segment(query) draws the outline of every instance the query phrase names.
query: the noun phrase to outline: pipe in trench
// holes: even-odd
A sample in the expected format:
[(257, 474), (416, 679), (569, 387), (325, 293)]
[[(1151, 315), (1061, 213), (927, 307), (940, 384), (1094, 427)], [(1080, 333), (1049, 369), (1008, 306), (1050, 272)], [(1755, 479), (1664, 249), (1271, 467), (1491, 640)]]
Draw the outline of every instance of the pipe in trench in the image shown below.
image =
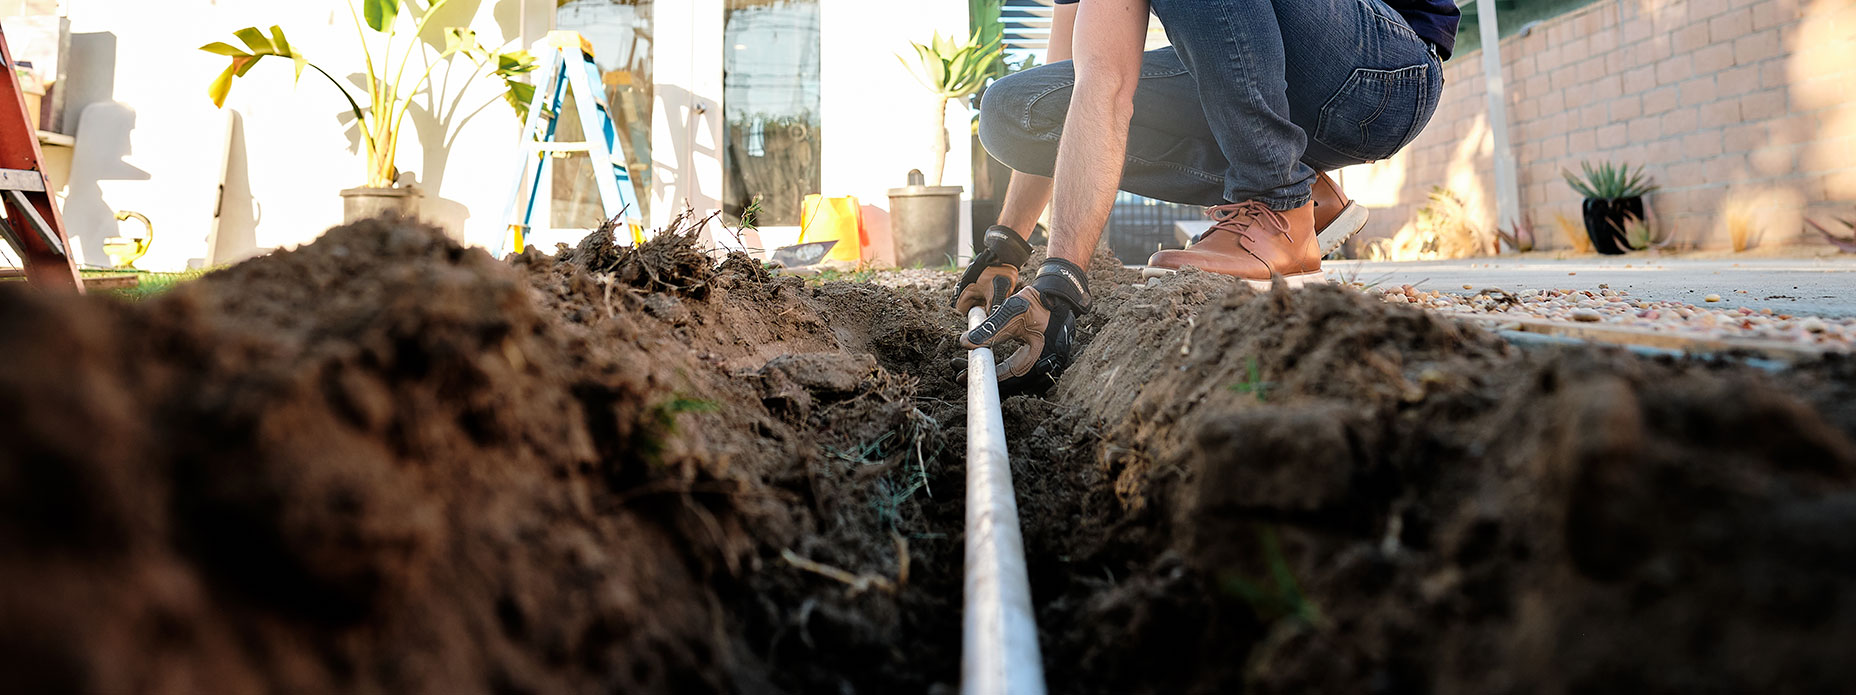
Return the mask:
[[(962, 695), (1043, 695), (1046, 691), (1020, 527), (1000, 405), (994, 353), (989, 348), (971, 350), (968, 362), (968, 417), (962, 669)], [(975, 307), (968, 315), (969, 330), (985, 321), (987, 311)]]

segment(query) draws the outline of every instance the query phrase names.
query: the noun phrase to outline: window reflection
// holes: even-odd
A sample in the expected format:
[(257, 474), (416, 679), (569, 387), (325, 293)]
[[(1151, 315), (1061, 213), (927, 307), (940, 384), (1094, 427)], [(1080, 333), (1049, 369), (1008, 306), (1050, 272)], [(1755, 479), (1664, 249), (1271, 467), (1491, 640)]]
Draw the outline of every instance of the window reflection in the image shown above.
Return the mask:
[[(650, 166), (650, 131), (653, 90), (652, 53), (652, 0), (562, 0), (557, 7), (557, 28), (579, 32), (591, 41), (622, 152), (617, 154), (629, 171), (640, 208), (632, 213), (649, 220), (652, 173)], [(558, 228), (595, 228), (605, 220), (589, 156), (581, 152), (553, 160), (551, 226)], [(585, 136), (569, 89), (557, 132), (557, 140), (567, 142), (585, 141)]]
[(725, 214), (739, 216), (758, 197), (757, 223), (764, 226), (801, 225), (799, 212), (804, 195), (820, 192), (820, 15), (817, 0), (727, 0), (723, 49), (726, 138), (723, 206)]

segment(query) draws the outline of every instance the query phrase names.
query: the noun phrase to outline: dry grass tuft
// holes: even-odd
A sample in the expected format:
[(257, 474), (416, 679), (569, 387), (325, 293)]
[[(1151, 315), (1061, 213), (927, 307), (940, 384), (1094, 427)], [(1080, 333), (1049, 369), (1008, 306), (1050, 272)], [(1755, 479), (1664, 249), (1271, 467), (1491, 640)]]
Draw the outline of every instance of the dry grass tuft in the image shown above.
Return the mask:
[(1592, 244), (1581, 223), (1575, 222), (1562, 213), (1555, 213), (1555, 225), (1567, 242), (1570, 249), (1575, 253), (1584, 254), (1594, 252)]
[(1727, 228), (1733, 252), (1744, 252), (1756, 244), (1759, 237), (1763, 236), (1763, 232), (1758, 226), (1751, 211), (1741, 207), (1730, 207), (1724, 214), (1724, 223)]

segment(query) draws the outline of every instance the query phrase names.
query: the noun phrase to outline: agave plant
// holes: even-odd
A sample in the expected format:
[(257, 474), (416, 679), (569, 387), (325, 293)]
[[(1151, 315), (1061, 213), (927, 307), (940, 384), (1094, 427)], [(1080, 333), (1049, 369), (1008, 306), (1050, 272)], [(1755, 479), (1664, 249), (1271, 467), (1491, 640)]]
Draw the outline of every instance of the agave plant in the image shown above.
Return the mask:
[(1626, 245), (1632, 250), (1641, 251), (1655, 249), (1659, 250), (1669, 248), (1675, 241), (1673, 234), (1662, 234), (1658, 232), (1657, 227), (1644, 220), (1633, 215), (1628, 215), (1626, 219), (1622, 235)]
[(949, 133), (945, 126), (947, 104), (950, 100), (966, 98), (982, 87), (987, 79), (997, 71), (1002, 60), (998, 37), (976, 31), (963, 43), (955, 43), (954, 37), (943, 37), (937, 31), (929, 44), (911, 43), (916, 53), (916, 63), (899, 54), (898, 58), (918, 80), (938, 97), (935, 124), (934, 162), (930, 185), (941, 186), (949, 144)]
[[(272, 26), (268, 34), (253, 26), (233, 32), (244, 48), (220, 41), (203, 46), (200, 50), (231, 58), (231, 63), (210, 86), (209, 94), (216, 106), (223, 107), (235, 79), (246, 75), (267, 56), (292, 61), (297, 82), (307, 67), (326, 78), (347, 101), (367, 155), (367, 187), (390, 188), (397, 177), (396, 156), (404, 118), (416, 95), (428, 86), (435, 67), (461, 55), (471, 59), (478, 69), (502, 78), (507, 89), (505, 97), (522, 112), (533, 93), (533, 86), (514, 81), (517, 76), (534, 70), (536, 61), (525, 51), (501, 52), (488, 49), (479, 42), (475, 33), (465, 28), (446, 28), (444, 49), (430, 57), (422, 39), (431, 21), (451, 0), (431, 0), (421, 9), (414, 2), (398, 0), (364, 0), (358, 13), (352, 0), (348, 3), (363, 50), (366, 68), (365, 107), (355, 91), (296, 49), (279, 26)], [(406, 42), (394, 63), (395, 42)], [(372, 31), (378, 52), (371, 49), (368, 30)], [(423, 60), (415, 59), (414, 52), (419, 51)], [(409, 67), (417, 73), (408, 79)]]
[(1619, 166), (1608, 163), (1601, 163), (1595, 166), (1589, 162), (1582, 163), (1583, 177), (1576, 176), (1569, 171), (1563, 171), (1563, 176), (1570, 186), (1584, 197), (1589, 199), (1612, 200), (1641, 197), (1658, 190), (1658, 186), (1651, 184), (1641, 168), (1634, 170), (1627, 164)]
[[(1807, 223), (1818, 230), (1826, 239), (1830, 243), (1843, 253), (1856, 253), (1856, 236), (1849, 238), (1842, 237), (1832, 232), (1824, 225), (1815, 220), (1806, 219)], [(1838, 220), (1842, 225), (1849, 228), (1852, 232), (1856, 232), (1856, 217), (1845, 220)]]
[(1498, 229), (1496, 233), (1501, 240), (1517, 253), (1525, 253), (1533, 251), (1536, 247), (1536, 237), (1531, 219), (1522, 218), (1508, 229)]

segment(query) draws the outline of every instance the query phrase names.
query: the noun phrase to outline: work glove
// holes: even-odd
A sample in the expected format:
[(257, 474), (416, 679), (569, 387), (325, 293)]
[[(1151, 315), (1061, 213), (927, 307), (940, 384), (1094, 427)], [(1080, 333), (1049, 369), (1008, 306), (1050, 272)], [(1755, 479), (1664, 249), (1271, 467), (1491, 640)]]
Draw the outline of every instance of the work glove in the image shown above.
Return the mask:
[(980, 347), (993, 347), (1008, 340), (1022, 341), (1023, 345), (998, 367), (1001, 396), (1025, 393), (1042, 394), (1052, 388), (1071, 362), (1076, 316), (1088, 312), (1091, 302), (1083, 269), (1065, 259), (1045, 260), (1029, 285), (1007, 299), (979, 326), (962, 336), (962, 345), (970, 350)]
[(957, 285), (954, 306), (962, 317), (972, 308), (982, 308), (991, 314), (1016, 290), (1020, 269), (1032, 254), (1032, 247), (1014, 231), (1005, 226), (995, 225), (988, 229), (983, 239), (983, 248), (973, 259)]

